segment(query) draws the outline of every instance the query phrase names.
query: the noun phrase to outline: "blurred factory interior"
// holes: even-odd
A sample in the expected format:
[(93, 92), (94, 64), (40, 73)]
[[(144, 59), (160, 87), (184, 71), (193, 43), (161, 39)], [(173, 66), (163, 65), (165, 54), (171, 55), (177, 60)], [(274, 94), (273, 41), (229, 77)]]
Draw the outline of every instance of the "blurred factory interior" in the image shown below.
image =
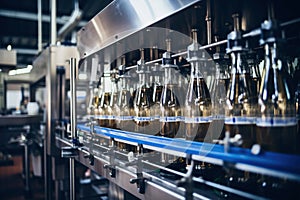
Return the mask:
[(297, 1), (268, 0), (264, 1), (228, 0), (53, 0), (0, 0), (0, 129), (0, 196), (4, 199), (201, 199), (295, 199), (299, 196), (300, 182), (300, 18)]

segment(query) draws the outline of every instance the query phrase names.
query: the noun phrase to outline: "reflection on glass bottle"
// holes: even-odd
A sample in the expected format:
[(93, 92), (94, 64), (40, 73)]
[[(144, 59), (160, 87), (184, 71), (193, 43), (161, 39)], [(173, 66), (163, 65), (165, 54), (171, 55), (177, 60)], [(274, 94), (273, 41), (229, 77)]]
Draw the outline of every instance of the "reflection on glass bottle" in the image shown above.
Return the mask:
[(100, 114), (98, 112), (98, 108), (100, 101), (99, 92), (98, 88), (95, 88), (91, 87), (90, 90), (90, 96), (89, 105), (87, 109), (87, 114), (92, 116)]
[[(155, 128), (157, 128), (157, 130), (154, 130), (153, 134), (155, 135), (159, 135), (160, 131), (160, 120), (159, 122), (160, 116), (160, 102), (162, 94), (163, 87), (162, 80), (163, 74), (163, 70), (160, 65), (156, 64), (155, 63), (152, 67), (152, 73), (153, 77), (152, 90), (153, 91), (152, 96), (152, 100), (153, 104), (151, 107), (151, 112), (152, 112), (151, 116), (153, 116), (153, 121), (151, 126), (152, 126)], [(154, 55), (151, 59), (158, 59), (158, 49), (156, 48), (154, 48)]]
[(175, 69), (179, 67), (173, 64), (173, 60), (172, 60), (170, 51), (171, 51), (170, 41), (168, 38), (167, 43), (167, 51), (163, 55), (163, 60), (162, 67), (164, 70), (164, 84), (162, 92), (160, 104), (161, 112), (160, 123), (161, 121), (161, 128), (160, 135), (165, 137), (169, 137), (174, 138), (179, 128), (181, 119), (181, 110), (180, 103), (177, 96), (182, 95), (178, 90), (178, 86), (176, 81), (173, 77), (175, 73)]
[(297, 153), (299, 146), (299, 139), (297, 133), (297, 122), (295, 112), (294, 94), (290, 89), (287, 78), (286, 73), (283, 72), (285, 63), (284, 61), (280, 59), (277, 48), (279, 43), (278, 41), (280, 33), (276, 21), (265, 21), (261, 26), (261, 38), (260, 43), (264, 46), (265, 52), (265, 56), (263, 74), (262, 83), (259, 95), (259, 116), (257, 120), (257, 142), (266, 150), (287, 153)]
[(185, 119), (185, 127), (186, 129), (185, 136), (187, 140), (191, 140), (203, 142), (205, 140), (212, 143), (212, 138), (205, 138), (210, 124), (211, 120), (211, 99), (209, 91), (203, 76), (200, 70), (201, 65), (208, 61), (206, 57), (204, 51), (199, 51), (199, 45), (197, 42), (197, 34), (196, 30), (193, 30), (193, 42), (188, 48), (188, 52), (187, 61), (189, 61), (191, 65), (191, 72), (189, 84), (187, 93), (186, 97), (184, 113)]
[(254, 93), (258, 95), (258, 93), (260, 86), (261, 81), (261, 77), (259, 69), (259, 61), (258, 54), (255, 52), (251, 50), (247, 53), (247, 62), (250, 69), (250, 73), (253, 83), (253, 85), (252, 83)]
[(93, 89), (93, 98), (92, 98), (90, 103), (92, 104), (91, 109), (92, 112), (91, 113), (99, 126), (100, 126), (101, 123), (99, 119), (100, 113), (100, 105), (102, 101), (103, 85), (103, 80), (100, 76), (99, 81), (99, 87)]
[(243, 40), (241, 31), (239, 29), (239, 20), (238, 15), (234, 15), (235, 30), (228, 35), (228, 42), (227, 53), (229, 53), (231, 57), (232, 64), (230, 85), (227, 94), (225, 120), (225, 125), (226, 131), (230, 132), (231, 137), (239, 133), (242, 137), (243, 142), (242, 147), (246, 148), (250, 148), (255, 142), (255, 118), (257, 106), (257, 97), (253, 91), (252, 80), (250, 74), (250, 70), (245, 59), (245, 41)]
[(293, 76), (293, 85), (297, 86), (300, 82), (300, 57), (299, 57), (295, 59), (297, 63), (297, 66), (296, 64), (295, 70)]
[(299, 57), (295, 60), (297, 60), (297, 65), (296, 65), (294, 74), (293, 79), (293, 83), (296, 87), (296, 92), (295, 90), (296, 98), (296, 115), (298, 123), (297, 132), (299, 137), (300, 133), (300, 59)]
[(107, 117), (109, 121), (107, 122), (109, 123), (108, 126), (110, 128), (117, 128), (116, 117), (120, 114), (116, 112), (118, 110), (118, 106), (117, 101), (118, 103), (118, 89), (117, 85), (118, 83), (117, 73), (114, 69), (110, 74), (111, 86), (110, 99), (109, 106), (107, 110)]
[(225, 134), (225, 128), (224, 124), (225, 120), (226, 96), (227, 91), (230, 80), (230, 75), (228, 72), (228, 68), (229, 58), (226, 54), (218, 53), (214, 53), (213, 57), (215, 64), (216, 69), (215, 76), (215, 83), (211, 93), (212, 101), (212, 116), (211, 129), (212, 139), (219, 139), (224, 138)]
[(135, 95), (134, 104), (134, 120), (136, 124), (136, 132), (148, 134), (154, 134), (150, 128), (150, 124), (153, 119), (151, 115), (151, 113), (150, 108), (152, 104), (152, 100), (151, 98), (152, 92), (151, 88), (149, 84), (149, 75), (150, 73), (149, 66), (145, 65), (144, 56), (144, 51), (145, 50), (141, 49), (141, 59), (138, 63), (137, 73), (139, 74), (139, 86)]
[(116, 127), (115, 117), (113, 115), (112, 99), (111, 98), (112, 91), (105, 91), (106, 87), (105, 88), (106, 84), (110, 83), (109, 77), (103, 77), (103, 90), (104, 90), (101, 95), (101, 99), (99, 107), (99, 113), (98, 118), (97, 116), (99, 126), (103, 127), (114, 128)]
[(297, 133), (299, 138), (300, 132), (300, 83), (298, 83), (297, 88), (295, 93), (296, 97), (296, 115), (298, 124), (297, 129)]
[(162, 94), (162, 91), (163, 87), (161, 78), (162, 76), (163, 71), (161, 69), (160, 71), (160, 66), (156, 65), (153, 67), (154, 79), (153, 86), (152, 102), (154, 103), (153, 108), (153, 113), (154, 111), (153, 117), (154, 115), (155, 120), (159, 120), (160, 114), (160, 102)]
[(125, 60), (123, 59), (122, 63), (123, 63), (119, 68), (120, 89), (119, 92), (117, 105), (118, 108), (117, 113), (119, 113), (118, 118), (119, 127), (121, 130), (130, 131), (135, 131), (135, 125), (133, 121), (133, 109), (131, 105), (130, 106), (130, 101), (131, 95), (129, 85), (128, 83), (130, 79), (130, 75), (129, 72), (125, 72), (126, 68), (125, 67)]

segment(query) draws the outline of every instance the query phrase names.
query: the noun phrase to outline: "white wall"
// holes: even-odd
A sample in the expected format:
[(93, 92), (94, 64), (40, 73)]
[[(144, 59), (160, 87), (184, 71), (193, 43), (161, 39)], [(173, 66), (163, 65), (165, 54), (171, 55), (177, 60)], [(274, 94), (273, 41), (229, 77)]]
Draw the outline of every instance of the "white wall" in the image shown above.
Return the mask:
[(8, 109), (13, 108), (18, 108), (19, 110), (21, 99), (21, 91), (17, 90), (9, 90), (8, 89), (6, 98), (7, 106)]

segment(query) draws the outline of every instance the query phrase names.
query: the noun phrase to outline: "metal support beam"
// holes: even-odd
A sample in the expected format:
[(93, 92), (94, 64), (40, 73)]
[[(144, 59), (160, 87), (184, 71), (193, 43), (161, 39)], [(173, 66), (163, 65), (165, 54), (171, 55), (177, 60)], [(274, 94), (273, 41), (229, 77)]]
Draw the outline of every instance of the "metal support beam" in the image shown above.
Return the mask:
[[(37, 21), (38, 19), (38, 17), (36, 13), (31, 13), (18, 11), (10, 10), (0, 9), (0, 16), (4, 17), (20, 19), (24, 20)], [(70, 19), (70, 17), (68, 16), (63, 16), (61, 17), (57, 17), (56, 20), (57, 24), (63, 24), (67, 23)], [(48, 15), (42, 15), (42, 22), (45, 22), (50, 23), (50, 16)], [(83, 21), (81, 20), (78, 25), (80, 27), (85, 26), (87, 23), (87, 21)]]
[(61, 40), (73, 30), (80, 22), (82, 16), (82, 12), (79, 8), (79, 5), (78, 0), (75, 0), (74, 3), (74, 9), (70, 17), (68, 22), (64, 24), (64, 26), (59, 29), (58, 34), (57, 40)]
[(37, 0), (38, 12), (38, 51), (40, 52), (42, 49), (42, 5), (41, 0)]
[[(77, 103), (76, 98), (76, 79), (77, 69), (76, 60), (75, 58), (71, 58), (70, 61), (70, 85), (71, 97), (70, 108), (71, 128), (71, 136), (73, 143), (73, 148), (75, 148), (75, 144), (74, 142), (76, 139), (77, 138), (76, 133), (76, 126), (77, 120), (76, 107)], [(74, 158), (71, 157), (69, 161), (70, 173), (70, 200), (75, 200), (75, 162)]]
[(51, 38), (50, 43), (51, 45), (55, 45), (56, 44), (57, 36), (57, 32), (56, 15), (56, 0), (50, 0), (50, 12), (51, 16), (50, 23), (50, 34)]
[(21, 54), (34, 55), (38, 54), (39, 50), (37, 49), (26, 49), (16, 48), (13, 50), (16, 50), (17, 54)]

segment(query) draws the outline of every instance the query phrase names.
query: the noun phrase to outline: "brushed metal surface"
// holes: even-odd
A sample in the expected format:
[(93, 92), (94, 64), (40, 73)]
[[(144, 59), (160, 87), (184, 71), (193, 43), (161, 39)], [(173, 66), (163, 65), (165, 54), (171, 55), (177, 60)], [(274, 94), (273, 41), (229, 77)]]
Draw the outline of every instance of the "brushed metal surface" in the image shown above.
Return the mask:
[(201, 0), (115, 0), (99, 13), (84, 27), (78, 32), (78, 47), (80, 55), (80, 58), (84, 58), (102, 49), (107, 46), (116, 42), (128, 36), (165, 18), (195, 3)]
[[(93, 166), (90, 165), (88, 159), (83, 157), (89, 153), (83, 149), (79, 149), (79, 156), (75, 159), (79, 162), (88, 167), (99, 174), (120, 187), (124, 189), (133, 195), (140, 199), (151, 200), (162, 199), (166, 200), (181, 199), (185, 199), (182, 195), (175, 192), (167, 189), (162, 185), (155, 183), (150, 180), (146, 182), (146, 189), (145, 194), (140, 194), (137, 190), (136, 184), (130, 184), (129, 180), (132, 178), (136, 178), (136, 175), (128, 170), (124, 169), (120, 167), (116, 166), (116, 177), (114, 178), (110, 177), (108, 169), (104, 169), (104, 165), (108, 163), (107, 161), (99, 157), (95, 156), (95, 162)], [(60, 138), (56, 137), (56, 143), (58, 147), (71, 146), (71, 143), (67, 141)], [(145, 177), (152, 179), (146, 173)], [(195, 198), (198, 199), (200, 198)]]
[(79, 57), (77, 49), (75, 46), (49, 46), (34, 60), (33, 64), (33, 68), (30, 74), (28, 74), (29, 78), (34, 82), (42, 78), (42, 77), (46, 77), (46, 85), (47, 97), (43, 103), (45, 103), (47, 112), (46, 125), (46, 133), (45, 137), (46, 143), (46, 147), (48, 155), (52, 155), (52, 148), (54, 146), (54, 123), (57, 118), (58, 120), (58, 106), (57, 102), (58, 96), (58, 85), (57, 74), (56, 70), (58, 66), (64, 66), (66, 71), (65, 76), (68, 80), (70, 76), (69, 67), (69, 60), (71, 57), (78, 58)]

